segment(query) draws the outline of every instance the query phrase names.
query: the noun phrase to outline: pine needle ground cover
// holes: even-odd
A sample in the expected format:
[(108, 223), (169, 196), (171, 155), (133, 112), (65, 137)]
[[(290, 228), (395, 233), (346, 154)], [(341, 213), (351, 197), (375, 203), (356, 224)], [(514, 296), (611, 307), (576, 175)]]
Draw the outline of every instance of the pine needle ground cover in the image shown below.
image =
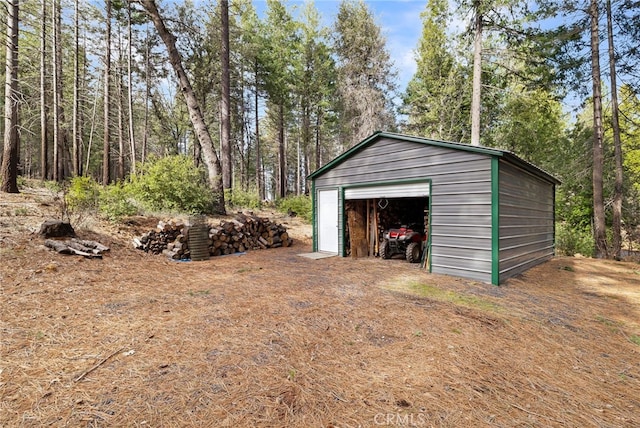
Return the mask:
[(139, 219), (114, 225), (97, 221), (78, 233), (112, 248), (101, 261), (61, 255), (46, 249), (37, 234), (31, 234), (54, 207), (44, 196), (24, 194), (3, 196), (0, 207), (0, 426), (214, 426), (218, 427), (533, 426), (639, 426), (640, 418), (640, 267), (637, 263), (558, 257), (499, 287), (427, 273), (401, 260), (330, 258), (315, 260), (297, 256), (311, 251), (310, 227), (295, 219), (276, 219), (288, 226), (294, 246), (188, 263), (174, 262), (134, 250), (129, 239), (156, 224), (158, 219)]

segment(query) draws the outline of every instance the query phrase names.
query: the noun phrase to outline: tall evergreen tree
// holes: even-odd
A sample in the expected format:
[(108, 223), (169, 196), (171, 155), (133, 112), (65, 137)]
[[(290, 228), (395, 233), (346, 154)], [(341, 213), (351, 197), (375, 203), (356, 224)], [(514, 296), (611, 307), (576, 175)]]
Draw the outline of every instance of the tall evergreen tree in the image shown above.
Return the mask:
[(280, 0), (267, 0), (268, 7), (265, 27), (266, 35), (266, 45), (263, 51), (265, 88), (269, 102), (268, 107), (270, 116), (276, 132), (277, 148), (277, 162), (276, 195), (280, 198), (285, 198), (288, 189), (286, 148), (287, 130), (287, 120), (293, 101), (292, 97), (293, 77), (291, 70), (295, 69), (295, 65), (298, 60), (298, 47), (299, 41), (298, 26)]
[(263, 76), (265, 75), (264, 68), (261, 60), (264, 54), (264, 48), (262, 24), (259, 19), (251, 1), (240, 2), (240, 22), (241, 34), (240, 39), (241, 43), (239, 47), (241, 56), (246, 63), (248, 85), (252, 87), (252, 102), (250, 107), (253, 111), (254, 133), (254, 155), (255, 183), (259, 199), (264, 201), (265, 197), (265, 184), (263, 166), (263, 154), (260, 130), (260, 110), (259, 105), (260, 95), (264, 86)]
[(403, 99), (405, 112), (408, 118), (406, 128), (411, 133), (441, 140), (460, 141), (469, 135), (468, 124), (469, 110), (468, 91), (466, 86), (466, 72), (454, 55), (454, 49), (446, 33), (450, 17), (447, 0), (429, 0), (426, 10), (421, 14), (423, 24), (422, 35), (417, 48), (416, 55), (417, 71), (409, 83)]
[(18, 84), (18, 52), (19, 30), (19, 0), (10, 0), (7, 5), (6, 47), (5, 90), (4, 147), (2, 161), (0, 168), (0, 191), (7, 193), (20, 193), (17, 182), (19, 157), (18, 108), (19, 99)]
[(617, 259), (621, 257), (622, 237), (622, 221), (623, 187), (624, 182), (623, 169), (623, 159), (620, 129), (619, 112), (617, 76), (615, 54), (611, 0), (606, 0), (607, 32), (609, 59), (611, 90), (611, 108), (612, 112), (611, 119), (614, 143), (615, 175), (614, 191), (612, 209), (613, 213), (612, 224), (613, 237), (612, 238), (612, 256)]
[(104, 106), (103, 111), (104, 120), (103, 125), (103, 150), (102, 173), (102, 183), (107, 186), (111, 181), (111, 162), (110, 123), (110, 107), (111, 53), (111, 36), (112, 0), (105, 0), (106, 6), (106, 12), (105, 16), (106, 24), (106, 37), (104, 57), (104, 72), (103, 83), (104, 87), (103, 98), (103, 102)]
[(223, 185), (224, 189), (231, 189), (232, 185), (232, 161), (231, 136), (230, 84), (230, 70), (229, 47), (229, 4), (228, 0), (220, 0), (221, 30), (221, 47), (220, 51), (221, 73), (221, 106), (220, 111), (221, 131), (220, 144)]
[(338, 61), (338, 85), (342, 106), (342, 133), (343, 144), (347, 149), (377, 130), (394, 130), (395, 122), (392, 101), (396, 88), (395, 79), (396, 74), (386, 46), (386, 41), (370, 10), (362, 0), (343, 0), (340, 4), (338, 13), (334, 26), (335, 33), (334, 48)]
[(598, 257), (608, 257), (608, 249), (606, 235), (606, 224), (604, 203), (603, 186), (604, 151), (603, 147), (604, 141), (603, 134), (601, 82), (600, 57), (600, 52), (599, 45), (600, 41), (599, 26), (599, 5), (597, 0), (591, 0), (589, 10), (591, 42), (591, 66), (592, 86), (594, 139), (593, 140), (593, 190), (594, 236), (596, 255)]
[(300, 61), (296, 89), (300, 99), (301, 133), (303, 160), (300, 174), (303, 178), (321, 166), (321, 155), (323, 142), (328, 136), (326, 132), (330, 117), (336, 107), (334, 102), (335, 96), (335, 63), (331, 56), (330, 48), (327, 43), (328, 35), (328, 29), (320, 26), (320, 15), (312, 3), (307, 3), (303, 11), (302, 33), (301, 37), (302, 61)]
[(48, 123), (47, 88), (47, 78), (46, 74), (47, 66), (46, 56), (47, 48), (47, 0), (42, 0), (40, 34), (40, 127), (40, 161), (41, 177), (43, 181), (49, 178), (49, 159), (48, 152), (49, 146)]

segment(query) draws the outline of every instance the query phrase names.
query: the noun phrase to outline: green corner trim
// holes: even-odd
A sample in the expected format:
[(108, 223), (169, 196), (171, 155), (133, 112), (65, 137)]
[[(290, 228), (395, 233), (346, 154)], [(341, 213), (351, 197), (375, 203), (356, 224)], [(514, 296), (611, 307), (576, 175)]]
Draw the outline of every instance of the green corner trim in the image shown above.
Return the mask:
[(492, 157), (491, 168), (491, 188), (492, 222), (492, 285), (499, 285), (500, 279), (500, 255), (499, 250), (500, 224), (499, 217), (500, 213), (499, 206), (500, 201), (499, 194), (500, 189), (499, 182), (499, 157)]
[(317, 252), (318, 247), (317, 240), (318, 236), (317, 235), (318, 231), (317, 218), (317, 212), (316, 214), (317, 206), (317, 196), (316, 192), (315, 179), (312, 183), (311, 193), (312, 195), (312, 243), (313, 241), (312, 250), (313, 252)]
[(554, 184), (552, 187), (553, 209), (553, 217), (552, 215), (553, 221), (552, 225), (553, 237), (553, 254), (555, 257), (556, 253), (556, 187)]
[(339, 234), (339, 242), (341, 242), (341, 257), (346, 257), (346, 241), (345, 226), (346, 222), (345, 201), (345, 188), (341, 186), (339, 189), (339, 199), (338, 203), (339, 215), (340, 222), (338, 226)]
[(431, 239), (432, 233), (432, 181), (430, 178), (428, 181), (429, 188), (428, 207), (428, 232), (427, 243), (428, 261), (427, 259), (428, 265), (428, 271), (432, 274), (432, 246), (431, 248), (432, 241)]

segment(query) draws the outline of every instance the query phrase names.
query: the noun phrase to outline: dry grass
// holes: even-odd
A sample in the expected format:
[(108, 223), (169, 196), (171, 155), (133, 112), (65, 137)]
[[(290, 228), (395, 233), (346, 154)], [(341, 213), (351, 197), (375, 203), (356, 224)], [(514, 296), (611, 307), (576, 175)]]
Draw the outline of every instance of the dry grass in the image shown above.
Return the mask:
[[(640, 425), (640, 346), (633, 340), (640, 335), (640, 270), (637, 264), (566, 258), (555, 259), (500, 287), (426, 273), (399, 260), (329, 258), (313, 261), (296, 255), (310, 250), (308, 226), (286, 218), (295, 241), (294, 247), (216, 258), (206, 262), (178, 263), (131, 250), (127, 238), (145, 226), (142, 219), (117, 227), (99, 224), (84, 233), (112, 247), (111, 254), (98, 261), (55, 254), (42, 246), (39, 237), (27, 233), (42, 222), (42, 213), (53, 206), (36, 204), (26, 195), (3, 195), (0, 204), (0, 426), (187, 426), (254, 427), (483, 426), (634, 427)], [(29, 215), (13, 216), (18, 201), (28, 204)]]

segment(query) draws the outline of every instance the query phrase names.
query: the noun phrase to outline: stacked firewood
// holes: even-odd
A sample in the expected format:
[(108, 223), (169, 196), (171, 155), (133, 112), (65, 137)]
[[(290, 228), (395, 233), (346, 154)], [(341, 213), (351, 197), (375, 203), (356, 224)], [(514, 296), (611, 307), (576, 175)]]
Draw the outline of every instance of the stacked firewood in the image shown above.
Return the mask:
[(138, 238), (134, 238), (133, 244), (136, 249), (139, 249), (156, 255), (161, 253), (168, 248), (169, 244), (176, 242), (181, 243), (186, 242), (186, 238), (183, 234), (185, 226), (183, 222), (172, 220), (168, 222), (160, 221), (157, 226), (156, 230), (150, 231)]
[[(272, 222), (267, 218), (257, 217), (250, 213), (244, 214), (239, 213), (232, 220), (222, 221), (216, 226), (207, 225), (209, 256), (215, 256), (226, 255), (249, 250), (285, 247), (290, 246), (293, 242), (284, 226)], [(189, 232), (194, 233), (195, 229), (190, 230), (189, 226), (176, 222), (160, 222), (156, 231), (149, 232), (139, 238), (134, 239), (133, 243), (135, 248), (156, 254), (162, 253), (173, 259), (186, 259), (190, 257), (189, 244)]]
[(290, 246), (293, 241), (289, 236), (284, 226), (272, 222), (267, 218), (258, 217), (251, 214), (245, 214), (239, 213), (230, 221), (222, 221), (219, 226), (209, 228), (210, 248), (210, 254), (214, 256), (230, 254), (237, 252), (242, 252), (248, 250), (284, 247)]

